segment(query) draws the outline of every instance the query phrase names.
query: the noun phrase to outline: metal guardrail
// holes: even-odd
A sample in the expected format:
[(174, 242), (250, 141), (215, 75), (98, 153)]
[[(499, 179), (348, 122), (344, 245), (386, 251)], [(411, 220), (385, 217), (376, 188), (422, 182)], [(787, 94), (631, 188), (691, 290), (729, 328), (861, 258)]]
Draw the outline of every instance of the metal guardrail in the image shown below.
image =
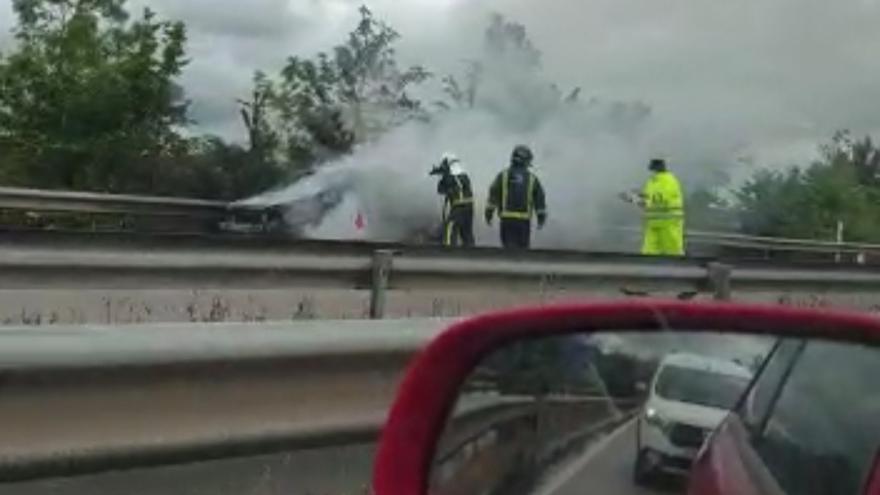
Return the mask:
[(432, 290), (439, 289), (552, 291), (582, 289), (595, 292), (604, 287), (606, 294), (669, 293), (687, 295), (706, 293), (719, 300), (733, 297), (738, 293), (775, 289), (821, 292), (880, 292), (880, 267), (828, 263), (818, 264), (711, 260), (707, 258), (653, 258), (637, 256), (551, 251), (512, 252), (486, 248), (449, 250), (440, 248), (325, 241), (292, 242), (228, 237), (170, 236), (100, 236), (85, 234), (66, 235), (39, 233), (32, 236), (7, 235), (0, 239), (0, 282), (6, 289), (161, 288), (325, 288), (368, 290), (372, 292), (370, 313), (375, 319), (385, 315), (386, 295), (390, 290)]
[[(0, 210), (20, 210), (32, 212), (71, 212), (101, 214), (122, 214), (149, 217), (176, 217), (220, 222), (228, 218), (231, 212), (252, 212), (263, 209), (261, 207), (207, 200), (65, 191), (61, 191), (0, 187)], [(688, 244), (693, 245), (746, 249), (769, 252), (798, 252), (803, 253), (859, 256), (868, 253), (880, 253), (880, 245), (864, 243), (840, 243), (829, 241), (753, 236), (724, 232), (715, 232), (689, 229), (687, 233)], [(639, 229), (614, 227), (605, 230), (640, 235)]]
[(121, 195), (68, 191), (58, 191), (0, 187), (0, 209), (22, 210), (34, 212), (66, 212), (145, 215), (150, 216), (182, 216), (198, 218), (223, 218), (227, 212), (227, 203), (216, 201), (128, 195)]
[[(726, 232), (707, 231), (696, 229), (688, 229), (686, 233), (686, 242), (689, 247), (726, 248), (739, 251), (752, 251), (783, 254), (790, 253), (799, 253), (815, 255), (828, 255), (829, 259), (844, 256), (851, 262), (864, 263), (863, 258), (868, 255), (880, 255), (880, 244), (842, 242), (761, 236), (755, 236)], [(640, 238), (642, 234), (640, 229), (629, 227), (617, 227), (606, 229), (611, 232), (623, 233), (634, 239)]]
[(426, 319), (396, 322), (344, 321), (304, 322), (278, 324), (152, 325), (128, 327), (95, 327), (0, 329), (0, 378), (4, 390), (0, 398), (0, 424), (5, 425), (0, 453), (0, 483), (125, 469), (369, 443), (376, 440), (400, 376), (411, 355), (451, 321)]
[(429, 492), (433, 494), (512, 492), (522, 491), (525, 483), (538, 481), (541, 472), (575, 452), (580, 451), (590, 439), (626, 421), (632, 414), (629, 400), (619, 403), (627, 407), (625, 413), (618, 409), (617, 402), (606, 396), (572, 395), (561, 394), (542, 396), (512, 395), (481, 393), (461, 395), (448, 420), (435, 454)]
[[(0, 453), (0, 492), (9, 483), (274, 454), (314, 449), (331, 449), (373, 443), (378, 437), (398, 381), (410, 357), (454, 320), (440, 319), (413, 319), (244, 324), (171, 324), (161, 325), (18, 328), (0, 328), (0, 424), (16, 426), (5, 428)], [(535, 399), (482, 393), (460, 402), (451, 421), (456, 425), (443, 448), (455, 449), (498, 421), (535, 411)], [(542, 401), (580, 410), (599, 419), (621, 416), (608, 398), (548, 397)], [(585, 423), (583, 435), (601, 425)]]

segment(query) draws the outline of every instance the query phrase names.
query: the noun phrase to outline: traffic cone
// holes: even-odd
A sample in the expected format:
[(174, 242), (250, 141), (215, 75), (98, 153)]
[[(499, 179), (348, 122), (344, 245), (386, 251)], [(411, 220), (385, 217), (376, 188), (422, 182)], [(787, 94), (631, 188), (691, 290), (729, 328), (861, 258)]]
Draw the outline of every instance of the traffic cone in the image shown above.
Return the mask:
[(361, 211), (358, 211), (354, 223), (356, 230), (361, 231), (363, 230), (366, 225), (365, 219)]

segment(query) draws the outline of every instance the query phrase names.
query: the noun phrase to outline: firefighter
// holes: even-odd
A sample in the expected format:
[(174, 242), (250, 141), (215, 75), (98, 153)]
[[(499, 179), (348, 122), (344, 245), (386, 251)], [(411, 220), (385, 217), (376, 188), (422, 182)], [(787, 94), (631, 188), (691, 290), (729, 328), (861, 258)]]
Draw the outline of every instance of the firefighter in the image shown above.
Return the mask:
[(641, 207), (644, 211), (642, 255), (681, 256), (685, 255), (684, 230), (684, 205), (682, 191), (678, 180), (668, 169), (665, 161), (661, 159), (652, 159), (648, 168), (652, 173), (642, 192), (630, 196), (630, 201)]
[(444, 196), (443, 221), (443, 245), (448, 246), (462, 245), (468, 247), (475, 245), (473, 230), (474, 202), (471, 182), (459, 159), (453, 153), (444, 153), (440, 164), (432, 169), (430, 176), (440, 176), (437, 188), (438, 193)]
[(491, 226), (496, 209), (500, 220), (501, 243), (505, 248), (526, 249), (530, 247), (532, 217), (537, 216), (538, 229), (543, 228), (547, 220), (547, 213), (544, 190), (537, 176), (530, 169), (533, 159), (533, 152), (526, 146), (520, 145), (515, 147), (512, 154), (510, 167), (500, 172), (490, 187), (485, 215), (486, 222)]

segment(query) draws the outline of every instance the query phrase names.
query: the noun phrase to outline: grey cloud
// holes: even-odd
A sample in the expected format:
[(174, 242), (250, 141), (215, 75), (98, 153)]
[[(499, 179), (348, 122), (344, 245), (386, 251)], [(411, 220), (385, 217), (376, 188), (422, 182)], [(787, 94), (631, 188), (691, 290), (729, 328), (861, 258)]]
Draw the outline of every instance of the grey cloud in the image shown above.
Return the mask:
[(876, 2), (803, 0), (747, 0), (739, 2), (707, 2), (676, 0), (635, 2), (559, 0), (538, 4), (524, 0), (484, 1), (485, 7), (501, 9), (526, 22), (538, 45), (544, 48), (546, 66), (565, 80), (584, 85), (586, 92), (613, 97), (636, 97), (652, 102), (660, 114), (697, 121), (720, 123), (744, 139), (753, 140), (769, 134), (809, 133), (813, 137), (825, 136), (835, 128), (846, 126), (866, 132), (880, 129), (880, 103), (873, 96), (880, 81), (880, 71), (872, 47), (880, 46), (880, 33), (875, 26), (880, 9)]
[(242, 142), (244, 135), (235, 102), (236, 98), (246, 97), (251, 88), (251, 77), (259, 69), (270, 74), (278, 72), (289, 55), (309, 56), (330, 47), (339, 41), (350, 28), (357, 14), (355, 5), (345, 0), (257, 0), (253, 2), (240, 2), (208, 0), (181, 2), (174, 0), (136, 0), (142, 5), (149, 5), (166, 18), (185, 21), (188, 27), (190, 64), (183, 75), (182, 81), (192, 102), (191, 115), (200, 129)]
[(138, 0), (138, 2), (155, 9), (166, 17), (186, 22), (189, 29), (201, 36), (215, 36), (231, 39), (235, 38), (281, 40), (288, 38), (290, 34), (299, 32), (309, 25), (310, 20), (297, 14), (290, 6), (288, 0), (250, 0), (246, 2), (219, 2), (215, 0), (189, 0), (185, 1), (163, 0), (152, 1)]
[[(403, 36), (399, 52), (406, 63), (423, 63), (440, 72), (461, 71), (461, 60), (471, 56), (478, 49), (486, 19), (493, 10), (525, 23), (539, 48), (543, 49), (545, 70), (564, 87), (583, 86), (583, 95), (606, 99), (643, 100), (652, 105), (656, 117), (673, 129), (684, 123), (696, 129), (707, 129), (758, 156), (786, 161), (780, 150), (805, 149), (804, 143), (822, 141), (836, 128), (847, 127), (857, 132), (880, 131), (880, 100), (875, 97), (880, 83), (880, 65), (875, 63), (880, 34), (875, 25), (880, 9), (878, 2), (867, 0), (744, 0), (737, 2), (705, 2), (697, 0), (553, 0), (541, 3), (528, 0), (374, 0), (367, 2), (379, 16), (389, 21)], [(208, 129), (238, 129), (233, 99), (246, 93), (253, 70), (277, 71), (288, 54), (308, 55), (338, 43), (356, 19), (359, 0), (257, 0), (251, 3), (222, 0), (138, 0), (138, 7), (148, 3), (165, 17), (184, 19), (190, 28), (192, 62), (183, 80), (194, 103), (195, 118)], [(6, 32), (11, 21), (10, 0), (0, 0), (0, 31)]]
[(7, 50), (12, 44), (13, 39), (12, 37), (11, 30), (13, 26), (14, 20), (11, 1), (5, 0), (0, 0), (0, 53)]
[[(688, 189), (700, 185), (715, 185), (726, 176), (742, 179), (740, 157), (751, 157), (760, 165), (785, 164), (813, 156), (816, 143), (827, 139), (835, 128), (848, 127), (859, 133), (880, 130), (879, 103), (873, 98), (880, 74), (864, 51), (880, 44), (880, 35), (865, 18), (877, 12), (877, 5), (857, 2), (829, 5), (816, 0), (747, 0), (723, 3), (676, 0), (620, 2), (616, 0), (558, 0), (540, 3), (529, 0), (480, 0), (459, 4), (451, 11), (426, 13), (400, 6), (390, 19), (403, 36), (400, 53), (406, 58), (444, 69), (477, 54), (488, 14), (496, 9), (526, 24), (536, 45), (543, 51), (546, 73), (564, 88), (582, 85), (584, 97), (597, 96), (601, 102), (643, 100), (654, 110), (634, 136), (616, 135), (601, 107), (569, 116), (557, 112), (529, 130), (518, 129), (509, 117), (535, 105), (538, 91), (527, 92), (529, 101), (506, 94), (504, 80), (516, 81), (517, 74), (502, 75), (495, 94), (504, 110), (501, 114), (484, 107), (474, 111), (443, 115), (429, 127), (408, 126), (366, 146), (336, 166), (365, 176), (358, 194), (368, 217), (373, 219), (370, 236), (394, 238), (401, 223), (390, 212), (405, 210), (410, 218), (439, 218), (439, 212), (423, 199), (431, 196), (430, 183), (412, 173), (412, 165), (433, 159), (446, 149), (453, 149), (467, 162), (477, 189), (484, 189), (517, 141), (530, 143), (536, 149), (538, 170), (549, 194), (550, 224), (535, 237), (537, 246), (621, 250), (621, 245), (605, 246), (600, 226), (610, 224), (638, 224), (639, 215), (615, 202), (615, 192), (638, 186), (644, 179), (646, 158), (659, 154), (668, 157)], [(476, 233), (480, 245), (496, 242), (497, 233), (480, 225)], [(331, 236), (351, 225), (327, 225)], [(396, 177), (396, 189), (389, 191), (386, 177)], [(379, 173), (381, 184), (369, 179)], [(384, 15), (384, 3), (374, 10)]]

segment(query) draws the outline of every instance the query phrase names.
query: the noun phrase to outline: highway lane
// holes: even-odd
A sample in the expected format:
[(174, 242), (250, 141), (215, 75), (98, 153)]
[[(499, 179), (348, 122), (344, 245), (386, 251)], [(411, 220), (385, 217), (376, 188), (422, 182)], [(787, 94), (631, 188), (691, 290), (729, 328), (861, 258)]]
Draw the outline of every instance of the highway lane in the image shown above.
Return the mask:
[(649, 488), (637, 486), (633, 481), (632, 476), (635, 447), (635, 423), (632, 422), (599, 441), (582, 455), (563, 467), (539, 487), (536, 495), (679, 495), (685, 493), (684, 480), (673, 477), (665, 477)]

